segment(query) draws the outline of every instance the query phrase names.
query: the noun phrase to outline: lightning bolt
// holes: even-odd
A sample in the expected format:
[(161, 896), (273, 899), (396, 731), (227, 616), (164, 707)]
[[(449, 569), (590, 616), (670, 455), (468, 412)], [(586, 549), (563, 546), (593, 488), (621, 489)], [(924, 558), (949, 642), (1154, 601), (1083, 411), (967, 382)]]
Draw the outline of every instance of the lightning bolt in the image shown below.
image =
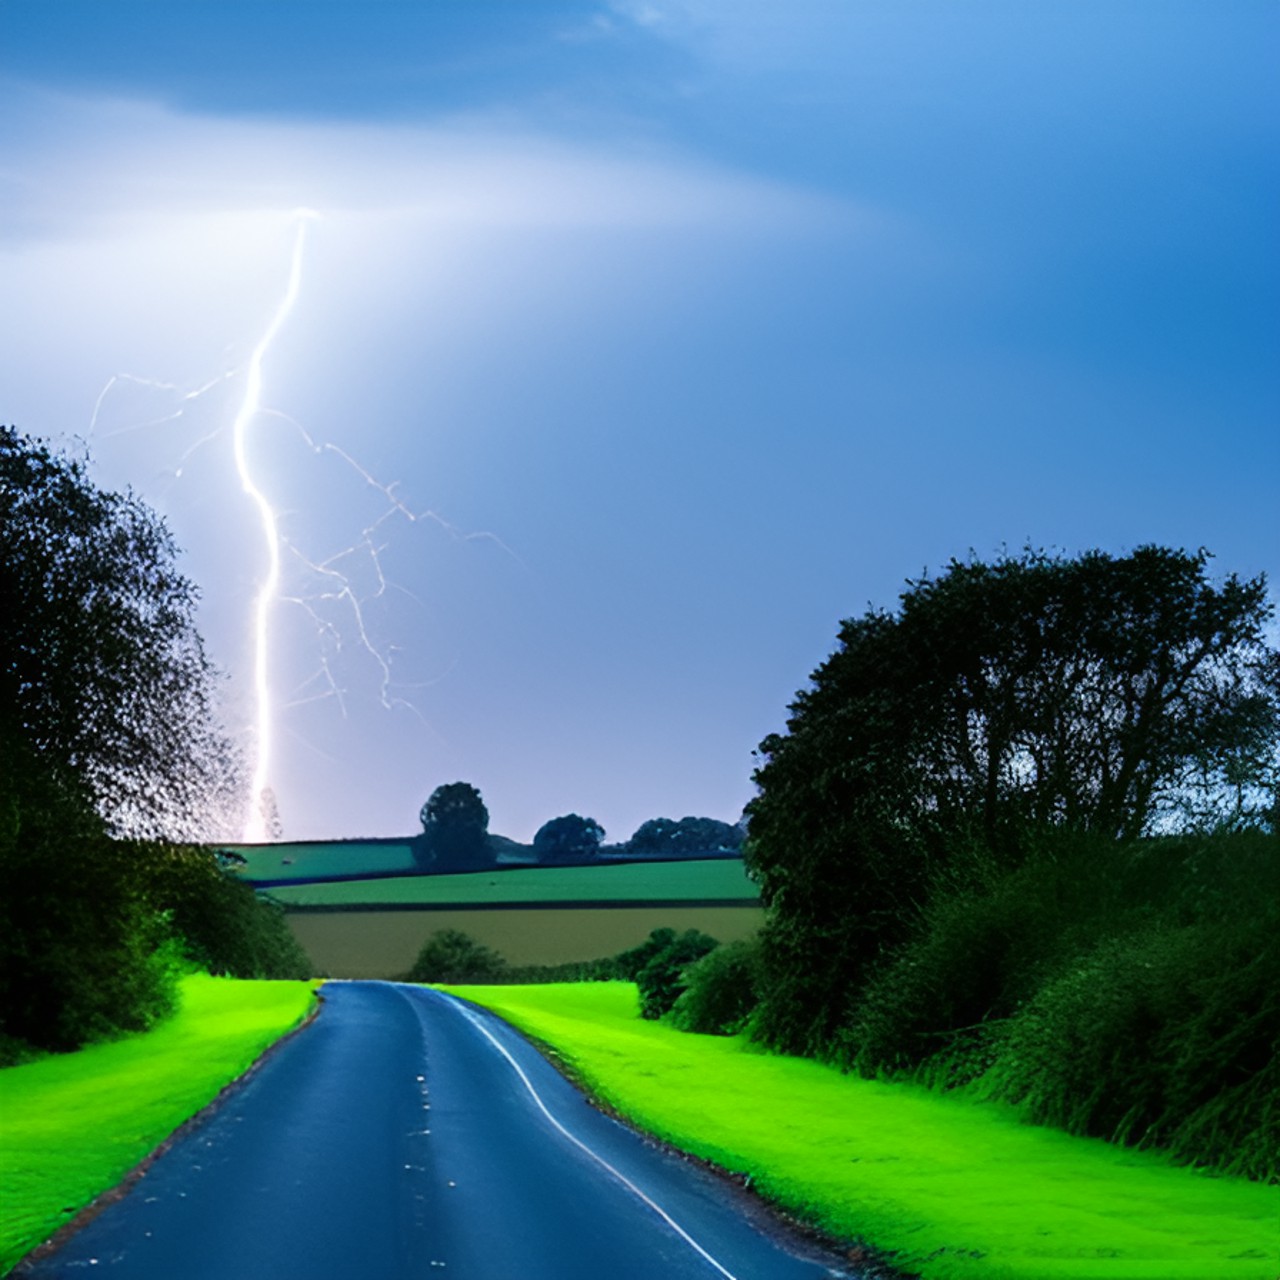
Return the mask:
[(272, 743), (272, 702), (269, 672), (269, 625), (272, 606), (279, 595), (281, 568), (281, 540), (277, 514), (254, 477), (249, 457), (248, 440), (251, 424), (262, 408), (262, 368), (266, 354), (294, 307), (300, 290), (306, 230), (315, 213), (299, 210), (288, 282), (284, 294), (248, 362), (244, 396), (232, 427), (234, 460), (243, 491), (257, 507), (268, 566), (253, 604), (251, 630), (253, 649), (253, 681), (255, 708), (254, 763), (244, 837), (246, 843), (266, 840), (268, 817), (266, 812)]
[[(457, 662), (449, 662), (440, 674), (410, 684), (397, 677), (397, 655), (406, 652), (400, 645), (379, 642), (366, 607), (393, 592), (423, 603), (385, 570), (383, 554), (392, 543), (391, 525), (432, 526), (457, 543), (488, 542), (528, 572), (521, 558), (493, 532), (461, 530), (434, 510), (417, 508), (403, 495), (398, 481), (385, 483), (339, 445), (315, 436), (293, 417), (264, 403), (264, 365), (300, 294), (309, 224), (319, 216), (309, 210), (298, 210), (286, 287), (249, 357), (190, 387), (122, 371), (110, 377), (93, 406), (87, 434), (105, 441), (150, 428), (171, 426), (187, 418), (199, 402), (227, 387), (232, 394), (243, 377), (243, 391), (230, 428), (233, 460), (240, 487), (256, 509), (266, 568), (251, 602), (249, 636), (252, 652), (252, 688), (248, 750), (253, 767), (240, 828), (244, 842), (260, 842), (280, 833), (270, 781), (277, 714), (319, 701), (332, 701), (346, 720), (349, 692), (329, 655), (352, 651), (375, 665), (380, 706), (389, 711), (409, 711), (431, 734), (439, 735), (412, 700), (413, 691), (428, 688), (447, 678)], [(253, 436), (270, 419), (286, 424), (313, 455), (332, 460), (356, 485), (379, 496), (380, 511), (365, 521), (354, 543), (325, 557), (307, 555), (287, 533), (288, 512), (275, 508), (253, 465)], [(272, 620), (277, 603), (302, 611), (314, 628), (319, 647), (315, 671), (277, 699), (271, 681)], [(170, 400), (164, 411), (103, 429), (105, 402), (129, 387)], [(183, 452), (168, 478), (180, 480), (193, 457), (226, 434), (230, 413), (218, 413), (219, 425), (204, 431)]]

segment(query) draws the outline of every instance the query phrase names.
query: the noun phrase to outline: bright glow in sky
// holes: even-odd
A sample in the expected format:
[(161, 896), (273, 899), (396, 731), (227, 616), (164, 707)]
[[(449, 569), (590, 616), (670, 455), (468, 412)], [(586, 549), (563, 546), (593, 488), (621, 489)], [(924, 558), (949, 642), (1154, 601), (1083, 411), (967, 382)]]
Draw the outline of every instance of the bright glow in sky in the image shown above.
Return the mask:
[(512, 4), (186, 0), (157, 21), (154, 3), (0, 0), (0, 291), (0, 419), (57, 439), (86, 438), (102, 484), (131, 486), (169, 519), (202, 592), (201, 629), (227, 678), (228, 720), (254, 740), (254, 600), (269, 569), (257, 511), (236, 473), (234, 428), (260, 344), (288, 286), (298, 206), (314, 207), (296, 305), (261, 355), (261, 405), (243, 444), (284, 539), (266, 666), (272, 694), (270, 784), (288, 837), (405, 834), (434, 786), (463, 778), (482, 788), (496, 831), (526, 839), (548, 817), (577, 810), (624, 839), (646, 817), (703, 813), (733, 821), (750, 795), (751, 752), (833, 645), (839, 619), (893, 601), (904, 579), (963, 555), (1024, 544), (1122, 551), (1149, 540), (1214, 550), (1223, 571), (1278, 571), (1280, 440), (1277, 100), (1270, 83), (1280, 14), (1270, 2), (1074, 4), (673, 0)]

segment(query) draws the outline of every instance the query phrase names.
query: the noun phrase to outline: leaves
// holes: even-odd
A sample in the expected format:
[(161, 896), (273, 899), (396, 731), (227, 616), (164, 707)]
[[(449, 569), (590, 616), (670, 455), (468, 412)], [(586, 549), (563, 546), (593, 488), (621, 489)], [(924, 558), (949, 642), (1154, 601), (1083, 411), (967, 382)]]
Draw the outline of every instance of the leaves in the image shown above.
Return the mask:
[(0, 692), (11, 729), (53, 769), (75, 779), (114, 833), (138, 836), (217, 836), (228, 825), (238, 790), (238, 761), (217, 723), (214, 705), (215, 676), (194, 625), (197, 588), (176, 570), (173, 539), (158, 516), (130, 494), (107, 493), (92, 485), (84, 462), (59, 456), (10, 427), (0, 427)]

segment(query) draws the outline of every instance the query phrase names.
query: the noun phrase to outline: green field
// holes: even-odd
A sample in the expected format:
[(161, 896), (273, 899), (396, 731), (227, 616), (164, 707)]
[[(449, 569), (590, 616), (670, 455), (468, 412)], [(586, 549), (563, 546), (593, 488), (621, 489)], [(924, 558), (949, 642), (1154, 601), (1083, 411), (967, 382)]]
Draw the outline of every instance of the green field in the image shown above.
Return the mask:
[(258, 845), (218, 845), (245, 858), (246, 866), (234, 869), (237, 875), (252, 880), (273, 880), (314, 877), (374, 875), (395, 872), (412, 872), (417, 868), (408, 841), (390, 842), (358, 841), (323, 841)]
[(532, 987), (460, 987), (448, 989), (487, 1006), (532, 1036), (551, 1045), (602, 1100), (669, 1142), (732, 1170), (750, 1174), (756, 1189), (837, 1236), (892, 1253), (895, 1264), (934, 1280), (1272, 1280), (1280, 1270), (1280, 1190), (1237, 1179), (1210, 1177), (1148, 1154), (1021, 1123), (1013, 1110), (907, 1085), (863, 1080), (807, 1060), (766, 1054), (742, 1039), (691, 1035), (638, 1018), (634, 986), (612, 983)]
[(393, 879), (282, 886), (269, 890), (270, 897), (287, 907), (345, 907), (371, 905), (434, 906), (600, 902), (604, 903), (730, 901), (748, 904), (758, 901), (758, 890), (739, 859), (711, 859), (682, 862), (636, 863), (592, 866), (527, 868), (459, 874), (413, 876)]
[(227, 1083), (244, 1072), (268, 1046), (301, 1021), (315, 1001), (311, 985), (297, 982), (250, 982), (196, 975), (182, 980), (180, 1012), (153, 1031), (0, 1070), (0, 1275), (70, 1219), (75, 1212), (115, 1184), (183, 1122), (207, 1104)]

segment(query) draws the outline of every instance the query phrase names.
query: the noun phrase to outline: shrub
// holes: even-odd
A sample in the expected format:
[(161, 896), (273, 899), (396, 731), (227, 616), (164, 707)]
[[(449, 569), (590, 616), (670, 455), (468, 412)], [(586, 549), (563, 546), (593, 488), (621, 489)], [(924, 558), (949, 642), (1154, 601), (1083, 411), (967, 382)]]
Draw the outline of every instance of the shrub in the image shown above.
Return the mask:
[(1255, 1178), (1280, 1176), (1277, 1124), (1280, 1110), (1280, 916), (1273, 907), (1270, 919), (1245, 920), (1234, 928), (1213, 924), (1156, 927), (1125, 938), (1107, 940), (1036, 995), (1012, 1021), (997, 1060), (979, 1086), (985, 1094), (1023, 1104), (1031, 1120), (1122, 1142), (1167, 1147), (1177, 1156)]
[(505, 968), (505, 961), (497, 952), (481, 944), (462, 931), (448, 929), (435, 932), (425, 942), (405, 980), (412, 982), (444, 983), (479, 982), (499, 976)]
[(720, 945), (684, 970), (685, 991), (677, 997), (669, 1015), (671, 1023), (682, 1030), (698, 1033), (732, 1035), (743, 1030), (759, 999), (759, 944), (755, 939)]
[(677, 937), (674, 929), (664, 927), (653, 930), (647, 938), (635, 947), (618, 954), (614, 958), (618, 979), (635, 983), (640, 972), (653, 958), (673, 944)]
[(912, 938), (878, 967), (859, 995), (850, 1022), (836, 1035), (834, 1058), (866, 1075), (914, 1070), (929, 1062), (926, 1074), (934, 1084), (961, 1084), (990, 1066), (990, 1049), (1002, 1021), (1012, 1015), (1064, 962), (1098, 940), (1151, 918), (1151, 895), (1128, 884), (1133, 878), (1145, 879), (1135, 851), (1106, 838), (1044, 833), (1027, 839), (1021, 855), (1026, 861), (1012, 869), (980, 844), (968, 844), (953, 857), (944, 875), (937, 878)]
[(282, 909), (224, 871), (211, 851), (197, 847), (150, 844), (135, 846), (135, 857), (145, 861), (152, 902), (165, 913), (186, 957), (193, 965), (210, 973), (248, 979), (299, 979), (311, 976), (311, 963), (289, 929)]
[(642, 1016), (647, 1019), (657, 1019), (669, 1012), (685, 989), (684, 970), (688, 965), (704, 956), (719, 944), (714, 938), (695, 930), (689, 930), (675, 938), (650, 958), (637, 974), (635, 980), (639, 989)]
[(45, 765), (11, 739), (4, 742), (0, 789), (0, 1033), (8, 1043), (7, 1058), (16, 1056), (13, 1040), (60, 1052), (125, 1031), (144, 1030), (175, 1008), (177, 957), (165, 918), (150, 900), (144, 866), (130, 856), (128, 848), (112, 840), (73, 785), (61, 782)]

